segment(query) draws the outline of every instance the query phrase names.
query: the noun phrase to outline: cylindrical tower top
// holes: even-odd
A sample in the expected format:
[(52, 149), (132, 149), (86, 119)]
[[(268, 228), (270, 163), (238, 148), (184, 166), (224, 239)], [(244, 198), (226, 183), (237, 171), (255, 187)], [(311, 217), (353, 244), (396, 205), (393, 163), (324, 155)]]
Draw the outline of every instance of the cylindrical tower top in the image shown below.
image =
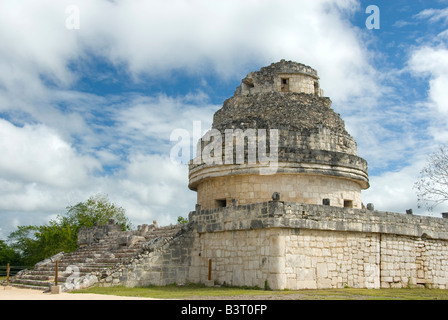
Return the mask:
[(249, 73), (242, 81), (240, 85), (235, 92), (235, 96), (254, 94), (264, 92), (290, 92), (314, 94), (315, 95), (321, 97), (323, 96), (323, 91), (320, 87), (318, 74), (316, 70), (303, 64), (291, 61), (282, 60), (279, 62), (270, 64), (270, 66), (264, 67), (259, 71)]

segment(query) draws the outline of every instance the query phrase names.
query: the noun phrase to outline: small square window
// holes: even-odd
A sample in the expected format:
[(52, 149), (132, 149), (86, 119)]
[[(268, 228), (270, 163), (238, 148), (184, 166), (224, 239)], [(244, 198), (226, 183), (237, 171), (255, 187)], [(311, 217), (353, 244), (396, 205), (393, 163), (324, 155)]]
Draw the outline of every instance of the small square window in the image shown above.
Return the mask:
[(216, 207), (220, 208), (221, 207), (226, 207), (227, 205), (226, 199), (217, 199), (216, 202)]
[(344, 200), (344, 207), (349, 208), (353, 208), (353, 201), (351, 200)]

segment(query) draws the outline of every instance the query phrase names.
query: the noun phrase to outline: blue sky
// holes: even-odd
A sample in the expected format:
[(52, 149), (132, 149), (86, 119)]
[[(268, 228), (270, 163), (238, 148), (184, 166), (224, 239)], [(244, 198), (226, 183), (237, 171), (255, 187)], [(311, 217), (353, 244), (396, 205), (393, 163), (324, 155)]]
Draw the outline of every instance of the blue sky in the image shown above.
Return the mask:
[[(162, 225), (176, 222), (178, 215), (186, 216), (194, 208), (196, 194), (188, 189), (188, 172), (187, 167), (170, 162), (171, 132), (178, 128), (193, 132), (193, 121), (201, 121), (204, 130), (211, 125), (213, 114), (234, 91), (246, 74), (283, 59), (304, 63), (318, 70), (325, 95), (332, 99), (334, 110), (342, 115), (347, 129), (358, 143), (358, 154), (368, 161), (371, 188), (363, 192), (363, 203), (373, 202), (378, 210), (402, 212), (412, 207), (417, 214), (437, 215), (448, 208), (440, 205), (432, 214), (417, 208), (417, 198), (412, 187), (429, 154), (448, 141), (447, 117), (448, 103), (448, 0), (428, 1), (361, 1), (237, 0), (97, 1), (3, 0), (0, 4), (0, 163), (0, 239), (5, 237), (19, 225), (42, 224), (65, 212), (65, 208), (98, 193), (107, 194), (110, 200), (125, 208), (134, 226), (156, 220)], [(367, 29), (368, 5), (379, 7), (379, 29)]]

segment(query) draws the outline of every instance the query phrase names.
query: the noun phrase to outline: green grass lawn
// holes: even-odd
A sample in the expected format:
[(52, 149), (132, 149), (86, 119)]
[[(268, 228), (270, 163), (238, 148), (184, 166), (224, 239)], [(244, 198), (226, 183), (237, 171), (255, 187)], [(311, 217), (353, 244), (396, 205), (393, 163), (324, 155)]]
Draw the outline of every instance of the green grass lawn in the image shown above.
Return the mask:
[(277, 299), (320, 300), (448, 300), (448, 290), (434, 289), (358, 289), (354, 288), (334, 289), (308, 290), (294, 290), (276, 291), (246, 288), (224, 287), (207, 287), (199, 285), (190, 285), (182, 286), (170, 285), (161, 287), (152, 286), (146, 287), (127, 288), (122, 286), (105, 288), (101, 287), (95, 287), (83, 290), (74, 291), (73, 293), (85, 293), (106, 294), (122, 296), (144, 297), (160, 299), (234, 299), (240, 298), (245, 300), (256, 299)]

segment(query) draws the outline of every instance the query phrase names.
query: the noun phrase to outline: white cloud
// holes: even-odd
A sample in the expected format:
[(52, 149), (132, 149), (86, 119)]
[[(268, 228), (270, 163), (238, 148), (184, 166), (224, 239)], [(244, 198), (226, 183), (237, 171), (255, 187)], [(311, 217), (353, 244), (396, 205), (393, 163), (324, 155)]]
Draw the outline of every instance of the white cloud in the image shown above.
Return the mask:
[(426, 44), (413, 50), (408, 63), (410, 71), (416, 76), (428, 82), (427, 101), (423, 101), (423, 106), (426, 110), (427, 114), (428, 123), (427, 133), (433, 137), (435, 143), (448, 143), (447, 114), (448, 116), (448, 97), (446, 89), (448, 86), (448, 49), (442, 45), (430, 45)]
[(12, 89), (15, 84), (22, 84), (21, 89), (28, 88), (24, 94), (28, 94), (29, 91), (38, 90), (38, 81), (37, 77), (42, 76), (48, 80), (67, 87), (74, 79), (74, 75), (69, 70), (67, 62), (78, 57), (79, 52), (76, 48), (76, 39), (68, 33), (64, 23), (65, 6), (62, 1), (56, 3), (49, 1), (23, 1), (19, 2), (8, 0), (4, 0), (0, 6), (0, 39), (3, 44), (0, 48), (0, 67), (1, 73), (0, 80), (8, 89)]
[(99, 162), (92, 158), (78, 155), (74, 149), (57, 135), (54, 131), (43, 125), (26, 125), (21, 128), (17, 127), (5, 120), (0, 119), (0, 168), (0, 175), (5, 178), (28, 183), (40, 183), (65, 188), (77, 187), (84, 184), (90, 175), (96, 170), (101, 170), (101, 166)]
[(95, 181), (93, 177), (94, 172), (101, 169), (101, 164), (94, 158), (80, 154), (69, 144), (65, 141), (53, 130), (44, 125), (33, 125), (27, 124), (22, 127), (18, 127), (0, 118), (0, 211), (3, 233), (8, 234), (16, 225), (37, 224), (42, 224), (59, 214), (63, 213), (66, 206), (72, 203), (73, 199), (77, 199), (78, 190), (88, 190), (91, 183)]
[[(409, 59), (406, 66), (401, 72), (409, 72), (424, 88), (428, 88), (426, 98), (420, 101), (402, 101), (400, 105), (396, 106), (397, 113), (391, 113), (385, 108), (382, 113), (376, 116), (381, 119), (382, 126), (373, 125), (372, 142), (382, 142), (380, 138), (384, 138), (384, 144), (378, 145), (363, 142), (364, 146), (373, 146), (371, 151), (369, 147), (363, 150), (370, 152), (370, 156), (377, 165), (381, 163), (383, 156), (387, 160), (398, 161), (402, 164), (393, 171), (389, 171), (370, 177), (371, 188), (363, 193), (363, 202), (374, 202), (376, 209), (403, 212), (411, 207), (416, 213), (438, 216), (444, 211), (448, 210), (448, 204), (438, 206), (434, 212), (429, 213), (417, 208), (417, 196), (413, 186), (426, 162), (427, 156), (436, 150), (439, 143), (448, 143), (448, 134), (446, 117), (448, 113), (448, 97), (446, 89), (448, 85), (448, 52), (446, 44), (446, 36), (448, 29), (437, 34), (427, 34), (424, 42), (420, 42), (419, 46), (409, 47)], [(427, 9), (414, 16), (421, 20), (426, 20), (432, 23), (439, 22), (448, 22), (448, 9)], [(390, 132), (390, 136), (380, 131), (387, 127), (394, 129)], [(360, 126), (354, 128), (356, 133), (360, 131)], [(366, 140), (366, 133), (359, 135)], [(379, 150), (388, 150), (388, 152), (375, 152)], [(404, 91), (413, 88), (403, 88)]]
[[(412, 49), (408, 63), (409, 69), (414, 75), (427, 78), (429, 79), (429, 83), (428, 98), (429, 96), (428, 106), (435, 111), (433, 115), (435, 120), (441, 116), (446, 117), (448, 114), (448, 95), (445, 93), (448, 86), (448, 44), (447, 39), (448, 29), (446, 29), (436, 35), (429, 36), (425, 38), (425, 42), (419, 46)], [(448, 8), (442, 9), (434, 9), (424, 9), (414, 17), (434, 23), (443, 20), (444, 26), (448, 23)]]
[(371, 188), (363, 192), (363, 202), (368, 203), (373, 203), (376, 210), (398, 212), (405, 213), (405, 210), (412, 208), (415, 212), (416, 208), (416, 195), (414, 190), (412, 189), (415, 181), (417, 180), (418, 171), (411, 167), (407, 167), (403, 169), (395, 172), (388, 172), (379, 176), (370, 177)]
[(433, 47), (425, 46), (415, 50), (412, 55), (409, 62), (410, 67), (413, 72), (420, 75), (430, 76), (429, 89), (428, 95), (430, 99), (437, 111), (444, 115), (448, 115), (448, 96), (446, 93), (446, 89), (448, 86), (448, 49), (441, 47)]
[[(186, 216), (193, 209), (196, 196), (195, 192), (188, 190), (188, 167), (173, 163), (169, 158), (171, 145), (169, 140), (171, 131), (177, 128), (182, 128), (193, 134), (193, 121), (201, 120), (204, 130), (210, 127), (213, 113), (218, 107), (207, 103), (208, 98), (201, 93), (174, 98), (163, 95), (154, 97), (133, 96), (120, 100), (122, 104), (109, 105), (109, 119), (116, 125), (112, 126), (102, 125), (101, 132), (91, 138), (100, 148), (92, 149), (89, 156), (83, 155), (62, 138), (56, 131), (43, 124), (25, 124), (22, 128), (0, 118), (0, 153), (5, 156), (0, 159), (0, 211), (19, 218), (23, 223), (43, 223), (48, 219), (65, 212), (65, 207), (85, 200), (92, 195), (98, 193), (108, 194), (111, 200), (119, 202), (125, 209), (135, 224), (148, 223), (155, 219), (164, 224), (173, 223), (178, 215)], [(93, 174), (108, 165), (117, 166), (119, 171), (109, 173), (104, 176)], [(24, 211), (37, 216), (33, 218), (23, 216)], [(81, 146), (81, 150), (90, 148)]]
[(142, 223), (151, 223), (153, 219), (166, 223), (173, 222), (178, 215), (187, 216), (189, 211), (193, 210), (196, 196), (195, 192), (188, 190), (188, 170), (186, 166), (182, 165), (178, 165), (171, 162), (168, 156), (154, 155), (145, 155), (137, 154), (132, 156), (127, 165), (112, 181), (116, 181), (116, 185), (112, 187), (105, 187), (109, 194), (119, 201), (127, 211), (130, 217), (135, 221)]
[[(213, 71), (225, 78), (231, 76), (242, 78), (245, 67), (262, 66), (284, 58), (309, 64), (318, 69), (322, 76), (325, 90), (335, 99), (341, 99), (371, 91), (376, 82), (371, 79), (372, 71), (366, 58), (366, 50), (361, 44), (359, 30), (351, 27), (345, 20), (345, 16), (354, 12), (354, 8), (358, 8), (356, 1), (270, 1), (260, 2), (231, 0), (226, 2), (210, 1), (180, 1), (171, 2), (149, 1), (139, 1), (133, 2), (121, 1), (93, 8), (92, 2), (82, 4), (83, 28), (89, 34), (81, 39), (90, 47), (118, 65), (124, 65), (134, 75), (147, 74), (168, 77), (171, 70), (181, 69), (194, 74)], [(104, 39), (100, 45), (108, 50), (98, 50), (98, 39)]]
[(448, 211), (448, 204), (442, 204), (436, 207), (433, 212), (429, 212), (424, 208), (418, 208), (417, 203), (417, 191), (413, 188), (415, 183), (418, 179), (420, 172), (426, 163), (425, 157), (421, 155), (416, 157), (411, 165), (403, 167), (399, 170), (386, 172), (378, 176), (370, 177), (371, 187), (367, 190), (363, 191), (363, 204), (373, 203), (376, 210), (405, 213), (407, 209), (412, 209), (414, 214), (435, 216), (440, 218), (440, 213)]
[(224, 77), (243, 77), (241, 71), (248, 67), (261, 66), (285, 58), (309, 64), (320, 70), (327, 92), (335, 99), (342, 99), (371, 90), (375, 83), (371, 78), (373, 71), (366, 58), (367, 50), (362, 46), (360, 30), (353, 28), (345, 18), (360, 9), (357, 0), (328, 1), (239, 1), (235, 0), (221, 1), (121, 1), (77, 1), (81, 22), (79, 30), (68, 30), (65, 26), (65, 8), (72, 3), (68, 1), (60, 1), (56, 4), (52, 1), (23, 1), (18, 5), (16, 1), (6, 0), (2, 7), (0, 41), (8, 44), (8, 48), (0, 51), (4, 63), (0, 65), (3, 70), (0, 80), (11, 90), (17, 84), (24, 84), (22, 78), (37, 93), (40, 89), (40, 77), (53, 80), (57, 86), (67, 86), (77, 79), (77, 74), (68, 66), (81, 64), (89, 59), (89, 54), (105, 58), (137, 78), (141, 75), (169, 77), (173, 70), (182, 70), (195, 74), (213, 71)]
[[(134, 98), (127, 102), (125, 107), (121, 106), (116, 106), (116, 111), (113, 116), (114, 120), (117, 124), (115, 129), (118, 133), (118, 137), (127, 141), (132, 144), (131, 149), (143, 152), (155, 152), (169, 155), (169, 151), (170, 145), (169, 141), (171, 132), (178, 128), (184, 129), (193, 134), (193, 121), (201, 121), (204, 130), (210, 127), (213, 119), (213, 113), (221, 107), (213, 105), (201, 100), (198, 104), (194, 102), (198, 100), (191, 94), (186, 96), (174, 98), (165, 95), (161, 95), (154, 97), (147, 97), (139, 96)], [(203, 99), (202, 94), (200, 94), (200, 99)]]
[(181, 215), (185, 217), (193, 210), (196, 197), (196, 193), (188, 189), (188, 171), (187, 166), (174, 164), (167, 156), (134, 154), (130, 156), (129, 160), (120, 171), (113, 175), (105, 176), (88, 177), (89, 184), (74, 188), (67, 189), (43, 183), (29, 183), (0, 179), (0, 216), (2, 216), (2, 228), (4, 233), (9, 233), (16, 225), (43, 224), (53, 218), (66, 212), (66, 207), (85, 200), (95, 194), (107, 194), (111, 201), (124, 208), (135, 227), (139, 224), (151, 223), (154, 219), (164, 226), (175, 222), (177, 217)]
[(448, 23), (448, 8), (444, 8), (446, 9), (426, 9), (415, 15), (416, 18), (421, 19), (430, 19), (428, 20), (433, 23), (435, 22), (439, 22), (441, 19), (443, 23)]

